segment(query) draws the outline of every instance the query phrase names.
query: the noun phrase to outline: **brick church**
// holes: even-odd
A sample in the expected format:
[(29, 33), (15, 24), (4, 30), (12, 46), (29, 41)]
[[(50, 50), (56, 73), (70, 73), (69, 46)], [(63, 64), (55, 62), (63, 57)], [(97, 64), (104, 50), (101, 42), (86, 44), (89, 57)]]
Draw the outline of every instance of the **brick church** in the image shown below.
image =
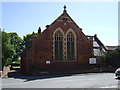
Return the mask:
[(34, 33), (31, 35), (33, 36), (31, 45), (23, 51), (22, 55), (21, 56), (21, 71), (23, 74), (32, 75), (40, 74), (45, 73), (68, 73), (73, 72), (77, 70), (80, 70), (84, 68), (88, 68), (89, 66), (89, 58), (91, 58), (93, 53), (92, 44), (92, 43), (86, 36), (82, 31), (82, 30), (73, 20), (68, 14), (66, 8), (66, 6), (64, 6), (64, 9), (62, 14), (53, 22), (49, 25), (47, 25), (45, 30), (42, 33), (40, 27), (38, 30), (38, 35), (34, 37)]

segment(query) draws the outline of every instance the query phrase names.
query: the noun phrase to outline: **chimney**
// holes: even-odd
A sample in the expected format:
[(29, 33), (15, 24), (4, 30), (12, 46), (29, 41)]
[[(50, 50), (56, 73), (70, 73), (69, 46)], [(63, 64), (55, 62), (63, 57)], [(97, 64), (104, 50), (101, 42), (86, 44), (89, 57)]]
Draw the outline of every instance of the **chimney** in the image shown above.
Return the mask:
[(96, 37), (97, 37), (97, 34), (93, 35)]
[(49, 26), (50, 25), (46, 25), (46, 30)]
[(41, 34), (41, 28), (39, 26), (38, 30), (38, 34)]
[(82, 28), (79, 29), (82, 31)]

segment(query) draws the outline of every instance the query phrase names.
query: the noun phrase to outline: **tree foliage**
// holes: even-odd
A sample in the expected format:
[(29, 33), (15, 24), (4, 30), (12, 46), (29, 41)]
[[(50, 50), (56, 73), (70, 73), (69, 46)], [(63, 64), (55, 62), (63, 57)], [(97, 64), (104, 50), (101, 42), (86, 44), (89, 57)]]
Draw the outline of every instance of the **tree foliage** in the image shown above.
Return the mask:
[(13, 64), (11, 63), (18, 61), (16, 62), (20, 62), (19, 58), (24, 49), (25, 49), (30, 46), (32, 41), (32, 37), (36, 37), (37, 33), (35, 34), (26, 34), (26, 36), (24, 36), (22, 40), (21, 36), (20, 38), (16, 32), (12, 32), (8, 33), (4, 31), (2, 31), (2, 46), (1, 44), (2, 48), (2, 64), (3, 66), (7, 66), (11, 64)]
[(23, 42), (21, 38), (16, 34), (18, 33), (8, 33), (4, 31), (2, 31), (2, 64), (3, 66), (7, 66), (11, 64), (12, 62), (20, 60), (19, 59), (20, 53), (21, 53), (23, 49), (22, 50), (23, 46), (22, 48), (22, 42)]
[(8, 34), (6, 32), (2, 31), (2, 64), (3, 66), (7, 66), (9, 64), (11, 64), (9, 63), (13, 60), (12, 59), (14, 52), (13, 46), (10, 41), (11, 41)]
[(25, 34), (27, 35), (23, 37), (23, 43), (24, 49), (30, 46), (32, 41), (31, 34)]
[(11, 40), (11, 44), (13, 45), (14, 51), (13, 61), (19, 60), (17, 59), (19, 58), (21, 53), (23, 50), (23, 45), (22, 47), (23, 43), (23, 39), (22, 41), (21, 37), (18, 36), (17, 33), (9, 33), (9, 37)]
[(120, 46), (118, 46), (118, 48), (114, 51), (106, 55), (105, 61), (106, 59), (106, 64), (114, 67), (120, 67)]
[(23, 43), (24, 49), (25, 49), (30, 46), (31, 46), (32, 42), (33, 37), (34, 38), (37, 38), (38, 37), (38, 33), (34, 33), (34, 32), (31, 34), (27, 34), (24, 36), (23, 37)]

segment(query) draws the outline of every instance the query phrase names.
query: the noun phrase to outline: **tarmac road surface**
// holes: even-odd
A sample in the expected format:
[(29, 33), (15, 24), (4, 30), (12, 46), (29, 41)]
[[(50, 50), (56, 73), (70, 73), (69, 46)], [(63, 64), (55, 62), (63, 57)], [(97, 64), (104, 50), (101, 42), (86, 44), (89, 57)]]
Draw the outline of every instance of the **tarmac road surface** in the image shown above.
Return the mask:
[(36, 76), (38, 77), (28, 76), (30, 77), (22, 76), (22, 75), (13, 77), (5, 78), (2, 79), (2, 88), (118, 88), (118, 84), (120, 84), (120, 80), (116, 79), (115, 75), (113, 74), (115, 73), (90, 73), (88, 74), (82, 74), (66, 75), (56, 76), (44, 77)]

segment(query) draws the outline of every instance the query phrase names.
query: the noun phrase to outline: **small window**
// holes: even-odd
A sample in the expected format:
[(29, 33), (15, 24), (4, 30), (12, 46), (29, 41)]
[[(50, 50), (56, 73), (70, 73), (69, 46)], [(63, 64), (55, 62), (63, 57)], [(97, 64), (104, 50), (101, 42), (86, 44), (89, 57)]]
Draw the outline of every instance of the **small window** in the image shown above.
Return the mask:
[(63, 21), (67, 21), (68, 19), (67, 18), (63, 18)]

